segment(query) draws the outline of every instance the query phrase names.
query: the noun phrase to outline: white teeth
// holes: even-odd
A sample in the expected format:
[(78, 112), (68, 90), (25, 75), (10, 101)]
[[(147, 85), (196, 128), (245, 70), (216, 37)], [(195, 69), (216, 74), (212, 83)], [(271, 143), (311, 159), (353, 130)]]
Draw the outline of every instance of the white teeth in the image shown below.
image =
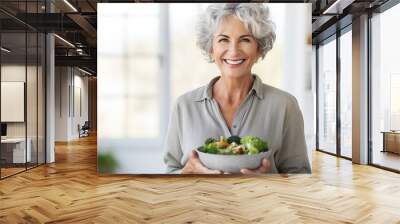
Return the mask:
[(240, 64), (244, 62), (244, 59), (238, 60), (233, 60), (225, 59), (224, 61), (229, 64), (235, 65)]

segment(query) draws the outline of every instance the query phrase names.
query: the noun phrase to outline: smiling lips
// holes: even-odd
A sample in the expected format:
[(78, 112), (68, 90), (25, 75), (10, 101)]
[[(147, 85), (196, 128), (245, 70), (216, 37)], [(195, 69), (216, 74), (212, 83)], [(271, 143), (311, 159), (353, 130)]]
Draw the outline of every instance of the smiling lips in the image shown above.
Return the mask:
[(223, 60), (226, 64), (231, 65), (239, 65), (241, 64), (246, 60), (244, 59), (233, 60), (229, 59), (225, 59)]

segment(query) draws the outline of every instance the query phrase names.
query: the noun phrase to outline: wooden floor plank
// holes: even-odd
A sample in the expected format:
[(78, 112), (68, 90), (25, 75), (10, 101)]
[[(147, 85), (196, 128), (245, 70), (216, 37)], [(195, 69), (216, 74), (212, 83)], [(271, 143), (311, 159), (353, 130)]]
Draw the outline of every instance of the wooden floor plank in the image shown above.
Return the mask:
[(356, 165), (348, 161), (318, 152), (313, 152), (313, 173), (309, 175), (292, 175), (285, 177), (278, 175), (259, 176), (187, 177), (171, 176), (159, 177), (124, 175), (97, 175), (96, 170), (96, 138), (92, 136), (81, 140), (56, 145), (56, 163), (42, 166), (0, 181), (0, 223), (400, 223), (400, 175), (369, 166)]

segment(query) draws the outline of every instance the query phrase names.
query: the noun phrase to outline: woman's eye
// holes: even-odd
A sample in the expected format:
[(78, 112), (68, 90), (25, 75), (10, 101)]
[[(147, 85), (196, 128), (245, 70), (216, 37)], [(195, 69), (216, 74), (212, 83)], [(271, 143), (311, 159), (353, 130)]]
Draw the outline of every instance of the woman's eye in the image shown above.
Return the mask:
[(225, 38), (223, 38), (218, 41), (219, 42), (227, 42), (229, 40)]
[(246, 38), (242, 39), (243, 42), (250, 42), (250, 39)]

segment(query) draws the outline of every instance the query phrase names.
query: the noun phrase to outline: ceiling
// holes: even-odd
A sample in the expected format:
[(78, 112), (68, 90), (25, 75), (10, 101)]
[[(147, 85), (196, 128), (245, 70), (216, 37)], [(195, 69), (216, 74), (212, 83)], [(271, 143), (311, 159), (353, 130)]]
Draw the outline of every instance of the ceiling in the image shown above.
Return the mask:
[(372, 12), (376, 12), (385, 5), (390, 5), (386, 3), (394, 2), (391, 0), (324, 0), (318, 0), (313, 2), (312, 32), (313, 40), (313, 44), (319, 43), (333, 34), (351, 24), (354, 17), (358, 17), (360, 15), (364, 13)]
[[(15, 63), (26, 58), (23, 56), (27, 53), (27, 58), (33, 58), (38, 46), (42, 49), (43, 45), (38, 44), (31, 39), (38, 33), (49, 32), (56, 33), (55, 42), (56, 66), (78, 66), (95, 74), (97, 65), (97, 1), (95, 0), (70, 0), (66, 1), (60, 0), (47, 0), (47, 6), (45, 0), (22, 0), (0, 0), (0, 19), (2, 34), (2, 45), (13, 50), (2, 59)], [(29, 32), (36, 33), (27, 36), (28, 42), (34, 42), (36, 43), (29, 43), (25, 49), (25, 30)]]

